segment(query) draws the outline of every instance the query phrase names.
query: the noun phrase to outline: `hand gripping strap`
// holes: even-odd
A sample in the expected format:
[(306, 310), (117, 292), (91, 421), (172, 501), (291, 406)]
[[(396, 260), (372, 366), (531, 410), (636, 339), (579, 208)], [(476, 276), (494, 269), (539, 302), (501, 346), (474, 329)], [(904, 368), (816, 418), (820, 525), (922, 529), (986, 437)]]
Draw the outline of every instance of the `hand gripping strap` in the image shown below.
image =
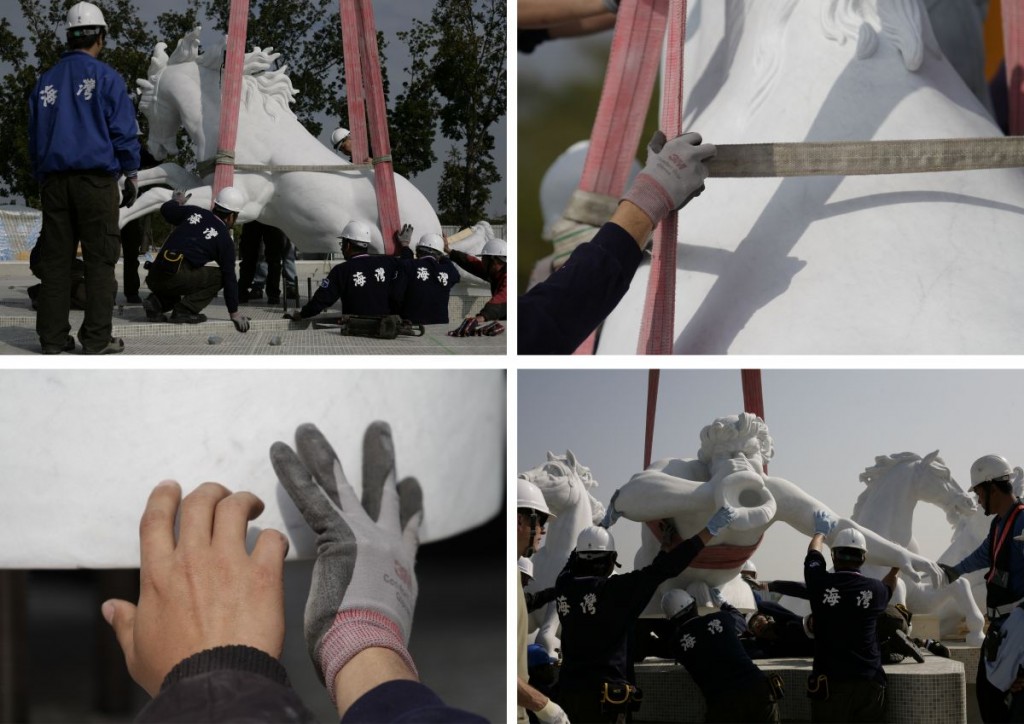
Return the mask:
[(375, 611), (364, 609), (338, 611), (333, 624), (323, 638), (318, 655), (319, 665), (332, 702), (336, 703), (335, 679), (338, 672), (356, 655), (367, 648), (378, 647), (388, 649), (396, 653), (418, 678), (418, 672), (407, 648), (399, 626), (389, 618)]

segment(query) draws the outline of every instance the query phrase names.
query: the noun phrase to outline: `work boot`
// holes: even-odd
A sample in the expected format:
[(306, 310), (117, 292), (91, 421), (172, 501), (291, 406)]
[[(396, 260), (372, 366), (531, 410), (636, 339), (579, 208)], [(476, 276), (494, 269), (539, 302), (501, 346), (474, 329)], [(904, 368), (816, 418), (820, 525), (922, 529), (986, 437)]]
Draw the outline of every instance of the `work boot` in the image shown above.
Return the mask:
[(162, 322), (167, 321), (165, 316), (162, 312), (162, 307), (158, 299), (154, 294), (150, 294), (142, 303), (148, 321), (153, 322)]
[(919, 650), (903, 631), (897, 630), (890, 638), (888, 643), (892, 652), (906, 656), (909, 656), (919, 663), (924, 663), (924, 658)]
[(198, 313), (193, 313), (185, 311), (180, 311), (176, 309), (172, 313), (169, 320), (171, 323), (180, 324), (198, 324), (207, 321), (206, 315)]
[(138, 293), (126, 293), (125, 295), (126, 303), (137, 304), (142, 303), (142, 299)]
[(123, 339), (112, 337), (106, 346), (100, 349), (91, 350), (83, 345), (82, 353), (88, 355), (103, 355), (120, 353), (124, 351), (124, 344)]
[(247, 298), (250, 301), (255, 300), (259, 300), (263, 298), (263, 287), (254, 286), (248, 291)]
[(286, 290), (286, 297), (290, 300), (298, 301), (299, 298), (298, 293), (298, 289), (297, 285), (288, 284)]
[(913, 639), (913, 641), (918, 647), (926, 649), (934, 655), (945, 658), (950, 658), (950, 651), (945, 645), (940, 642), (933, 639), (927, 639), (923, 641), (919, 639)]
[(280, 304), (280, 296), (273, 297), (269, 296), (267, 298), (267, 304), (271, 306)]
[(57, 345), (42, 345), (42, 353), (48, 355), (54, 355), (66, 352), (74, 352), (76, 347), (74, 337), (68, 336), (63, 346)]

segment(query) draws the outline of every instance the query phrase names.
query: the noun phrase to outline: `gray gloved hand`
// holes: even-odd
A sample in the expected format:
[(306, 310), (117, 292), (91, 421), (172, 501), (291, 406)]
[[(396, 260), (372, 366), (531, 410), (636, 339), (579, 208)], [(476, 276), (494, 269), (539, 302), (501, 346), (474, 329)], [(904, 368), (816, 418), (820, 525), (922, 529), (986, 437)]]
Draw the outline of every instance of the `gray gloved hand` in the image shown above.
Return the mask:
[(172, 194), (172, 200), (178, 204), (183, 205), (191, 198), (191, 194), (184, 189), (174, 189), (174, 191)]
[(944, 572), (948, 582), (951, 583), (958, 579), (962, 575), (952, 567), (942, 563), (938, 563), (939, 568)]
[(570, 720), (562, 708), (552, 700), (550, 698), (547, 703), (539, 711), (534, 712), (538, 719), (546, 724), (570, 724)]
[(723, 530), (729, 526), (736, 517), (736, 511), (731, 507), (727, 505), (723, 505), (713, 516), (708, 522), (706, 527), (712, 536), (716, 536)]
[(816, 510), (814, 514), (814, 530), (816, 534), (821, 534), (828, 537), (836, 527), (837, 523), (836, 519), (828, 512), (824, 510)]
[(726, 603), (722, 592), (719, 587), (711, 587), (709, 591), (712, 604), (720, 609), (724, 603)]
[(250, 329), (250, 319), (238, 313), (240, 312), (230, 313), (230, 318), (238, 332), (245, 333)]
[(703, 144), (700, 134), (689, 132), (666, 142), (665, 134), (658, 130), (650, 141), (647, 163), (623, 198), (639, 207), (651, 220), (655, 227), (669, 212), (679, 209), (703, 190), (708, 171), (703, 161), (713, 156), (717, 150), (710, 144)]
[(599, 526), (608, 529), (621, 517), (621, 513), (616, 509), (615, 504), (620, 491), (616, 490), (613, 495), (602, 520)]
[(414, 570), (422, 512), (422, 492), (415, 478), (407, 478), (396, 484), (393, 444), (389, 425), (376, 421), (368, 427), (364, 437), (362, 504), (347, 480), (335, 452), (319, 430), (310, 423), (296, 429), (296, 452), (280, 441), (271, 446), (270, 458), (279, 480), (317, 536), (317, 556), (305, 612), (305, 635), (309, 653), (333, 700), (335, 676), (351, 658), (368, 647), (386, 647), (399, 655), (414, 674), (416, 669), (407, 649), (418, 588)]
[(409, 246), (412, 240), (414, 228), (411, 224), (404, 224), (399, 231), (396, 232), (396, 238), (401, 246)]
[(613, 13), (617, 13), (620, 5), (620, 0), (603, 0), (605, 7), (608, 11)]

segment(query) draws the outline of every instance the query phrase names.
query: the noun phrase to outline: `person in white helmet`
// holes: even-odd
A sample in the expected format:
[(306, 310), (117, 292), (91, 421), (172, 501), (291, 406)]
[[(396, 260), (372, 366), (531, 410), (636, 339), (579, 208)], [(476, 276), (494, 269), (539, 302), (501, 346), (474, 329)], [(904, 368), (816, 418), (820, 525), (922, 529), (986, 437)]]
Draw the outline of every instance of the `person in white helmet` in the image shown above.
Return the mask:
[[(239, 292), (235, 269), (235, 250), (231, 231), (245, 205), (245, 194), (233, 187), (226, 187), (217, 194), (212, 210), (184, 203), (191, 196), (177, 190), (170, 200), (161, 206), (161, 214), (175, 228), (159, 250), (154, 261), (147, 263), (148, 274), (145, 281), (152, 293), (142, 302), (149, 321), (168, 321), (178, 324), (198, 324), (206, 321), (207, 317), (201, 313), (222, 288), (227, 311), (237, 331), (244, 333), (250, 328), (249, 319), (238, 312)], [(216, 261), (217, 268), (206, 265)], [(170, 311), (170, 320), (164, 315)]]
[(579, 534), (576, 547), (556, 581), (555, 603), (562, 629), (563, 666), (560, 673), (557, 699), (573, 722), (616, 722), (620, 716), (636, 710), (640, 703), (628, 643), (638, 618), (662, 582), (681, 574), (712, 538), (727, 528), (736, 516), (735, 510), (725, 505), (713, 515), (704, 528), (669, 551), (663, 551), (646, 567), (616, 576), (611, 575), (618, 563), (614, 539), (607, 529), (597, 526), (585, 527)]
[(662, 611), (672, 625), (671, 644), (673, 657), (686, 668), (704, 696), (707, 704), (706, 722), (780, 722), (777, 700), (781, 697), (781, 678), (774, 683), (752, 661), (740, 638), (740, 632), (746, 630), (744, 615), (725, 601), (718, 589), (711, 589), (712, 600), (721, 610), (700, 616), (696, 600), (684, 589), (671, 589), (661, 596)]
[[(528, 723), (527, 710), (533, 712), (541, 722), (554, 724), (569, 724), (569, 720), (560, 706), (528, 683), (527, 636), (528, 625), (526, 604), (521, 579), (519, 580), (517, 600), (517, 724)], [(548, 519), (553, 517), (540, 489), (532, 483), (523, 479), (517, 479), (517, 557), (529, 559), (540, 545)]]
[(331, 137), (331, 145), (335, 151), (346, 156), (350, 161), (352, 158), (352, 144), (350, 132), (346, 128), (340, 127), (334, 130)]
[[(997, 455), (984, 455), (971, 466), (971, 486), (986, 516), (993, 516), (988, 535), (978, 548), (954, 566), (942, 566), (950, 582), (965, 573), (986, 568), (986, 603), (989, 626), (976, 676), (977, 698), (982, 719), (986, 722), (1009, 721), (1024, 722), (1024, 609), (1024, 508), (1024, 502), (1015, 496), (1012, 483), (1013, 471), (1005, 458)], [(1009, 693), (1011, 697), (1009, 707), (1006, 702)]]
[(375, 316), (397, 314), (405, 291), (406, 279), (397, 259), (385, 255), (382, 244), (372, 233), (369, 225), (360, 221), (350, 221), (344, 228), (340, 237), (341, 248), (345, 261), (332, 268), (308, 303), (291, 318), (300, 319), (313, 317), (331, 306), (340, 299), (342, 314)]
[(450, 250), (445, 240), (445, 249), (455, 263), (470, 273), (489, 282), (492, 296), (478, 312), (470, 317), (477, 325), (488, 321), (505, 320), (507, 316), (507, 243), (501, 239), (488, 239), (478, 257), (456, 250)]
[(445, 245), (442, 235), (435, 233), (426, 233), (421, 236), (415, 247), (415, 256), (410, 248), (414, 231), (412, 225), (406, 223), (397, 234), (396, 254), (403, 268), (404, 276), (407, 281), (405, 293), (401, 302), (400, 313), (403, 319), (420, 324), (449, 324), (449, 300), (452, 289), (459, 281), (461, 276), (455, 266), (445, 253)]
[[(845, 528), (836, 532), (837, 521), (829, 512), (819, 509), (814, 515), (815, 526), (804, 564), (804, 576), (813, 617), (815, 653), (807, 694), (811, 700), (812, 722), (880, 722), (885, 712), (886, 679), (877, 638), (878, 615), (884, 612), (895, 587), (899, 568), (892, 568), (882, 581), (860, 574), (868, 551), (864, 535), (856, 528)], [(821, 551), (826, 539), (830, 540), (834, 570), (829, 573)]]
[(85, 354), (109, 354), (123, 351), (124, 341), (112, 337), (112, 303), (117, 287), (113, 268), (120, 254), (120, 239), (116, 231), (118, 222), (118, 177), (124, 176), (123, 206), (132, 206), (137, 195), (137, 173), (140, 166), (140, 147), (135, 109), (121, 75), (97, 58), (105, 46), (108, 26), (98, 6), (80, 1), (68, 10), (66, 26), (67, 49), (57, 64), (41, 74), (29, 98), (29, 155), (33, 176), (39, 183), (44, 224), (35, 272), (40, 278), (36, 327), (43, 354), (58, 354), (76, 349), (69, 322), (72, 264), (79, 241), (82, 245), (86, 290), (85, 318), (77, 334)]

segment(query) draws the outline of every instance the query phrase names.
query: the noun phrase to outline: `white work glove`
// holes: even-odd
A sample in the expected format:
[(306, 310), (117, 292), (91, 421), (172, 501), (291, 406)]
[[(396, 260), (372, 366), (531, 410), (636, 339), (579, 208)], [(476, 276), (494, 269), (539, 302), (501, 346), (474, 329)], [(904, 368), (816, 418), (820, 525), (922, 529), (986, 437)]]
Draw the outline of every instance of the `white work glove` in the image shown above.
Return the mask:
[(639, 207), (651, 220), (655, 227), (669, 213), (683, 207), (689, 200), (703, 191), (705, 179), (709, 173), (703, 161), (715, 155), (716, 147), (710, 144), (703, 144), (700, 134), (688, 132), (667, 142), (663, 132), (657, 131), (650, 141), (647, 163), (623, 198)]
[(714, 606), (720, 609), (724, 603), (726, 603), (722, 592), (719, 587), (711, 587), (709, 591), (711, 601)]
[(362, 504), (348, 482), (334, 450), (314, 424), (303, 424), (295, 431), (296, 451), (280, 441), (271, 446), (270, 459), (281, 483), (317, 537), (317, 555), (305, 611), (304, 630), (309, 653), (333, 700), (335, 675), (358, 653), (369, 647), (386, 647), (400, 656), (412, 672), (417, 671), (407, 649), (418, 588), (414, 570), (422, 512), (422, 493), (417, 480), (408, 477), (397, 484), (390, 426), (380, 421), (369, 425), (364, 438)]
[(708, 522), (706, 527), (712, 536), (717, 536), (720, 532), (728, 527), (735, 519), (737, 515), (736, 511), (731, 507), (727, 505), (723, 505), (713, 516)]
[(824, 510), (816, 510), (814, 514), (814, 530), (816, 534), (822, 534), (827, 538), (835, 528), (837, 524), (837, 520), (828, 512)]
[(404, 224), (396, 233), (396, 239), (401, 246), (405, 247), (409, 246), (412, 240), (414, 228), (411, 224)]
[(561, 707), (549, 698), (548, 701), (543, 708), (534, 713), (540, 721), (546, 724), (570, 724), (569, 718)]

